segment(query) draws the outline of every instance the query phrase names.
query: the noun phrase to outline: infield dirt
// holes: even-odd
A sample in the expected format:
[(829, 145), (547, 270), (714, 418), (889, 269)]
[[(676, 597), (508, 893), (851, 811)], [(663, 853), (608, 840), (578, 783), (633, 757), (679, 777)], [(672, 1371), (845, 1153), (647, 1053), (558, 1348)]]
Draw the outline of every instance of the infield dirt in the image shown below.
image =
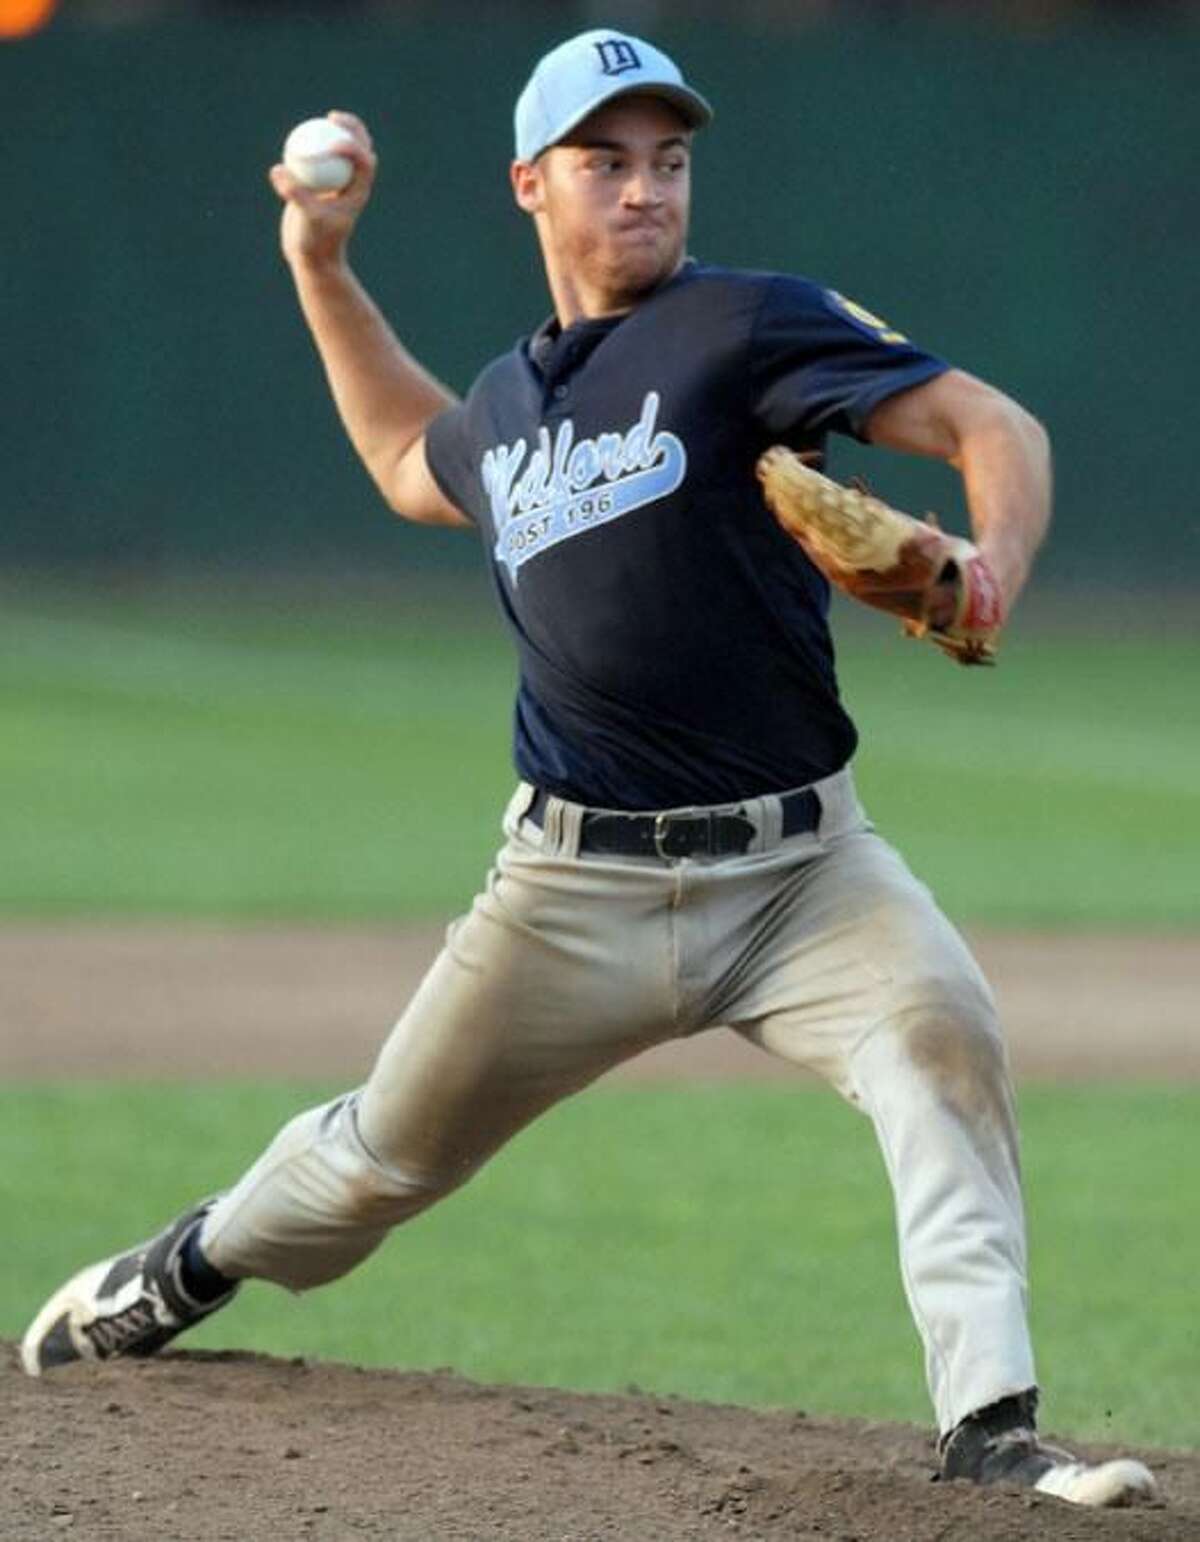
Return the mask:
[[(0, 1066), (11, 1081), (61, 1077), (335, 1077), (351, 1086), (367, 1072), (384, 1035), (441, 945), (444, 927), (246, 926), (11, 922), (0, 926)], [(968, 937), (997, 993), (1017, 1078), (1192, 1080), (1200, 1076), (1196, 1005), (1200, 998), (1200, 937), (1184, 933), (1143, 935), (974, 931)], [(639, 1078), (788, 1078), (800, 1073), (722, 1029), (656, 1048), (611, 1074)]]
[(8, 1352), (2, 1386), (9, 1421), (3, 1536), (16, 1542), (60, 1536), (187, 1542), (203, 1539), (390, 1539), (401, 1542), (502, 1538), (514, 1542), (682, 1542), (686, 1539), (817, 1538), (843, 1542), (1193, 1542), (1200, 1537), (1200, 1456), (1143, 1451), (1170, 1502), (1163, 1507), (1097, 1513), (1020, 1491), (932, 1483), (934, 1455), (928, 1432), (900, 1426), (820, 1421), (795, 1411), (761, 1412), (638, 1395), (618, 1397), (475, 1385), (449, 1374), (417, 1375), (233, 1355), (172, 1353), (157, 1361), (68, 1370), (36, 1382), (24, 1377)]
[[(635, 1392), (619, 1397), (471, 1384), (449, 1372), (425, 1375), (233, 1354), (173, 1352), (155, 1361), (73, 1369), (34, 1381), (21, 1374), (13, 1345), (0, 1344), (0, 1394), (5, 1408), (0, 1524), (2, 1542), (77, 1538), (332, 1542), (336, 1539), (677, 1542), (718, 1538), (894, 1542), (1200, 1542), (1200, 1452), (1137, 1451), (1159, 1478), (1165, 1503), (1126, 1511), (1089, 1511), (1021, 1491), (931, 1482), (937, 1464), (929, 1430), (699, 1404)], [(0, 1061), (10, 1079), (93, 1076), (342, 1075), (352, 1085), (439, 941), (439, 931), (11, 925), (0, 929)], [(1196, 938), (975, 935), (971, 939), (998, 990), (1019, 1077), (1195, 1077), (1200, 1071), (1194, 1029), (1200, 970)], [(724, 1034), (654, 1052), (615, 1074), (649, 1076), (796, 1075)]]

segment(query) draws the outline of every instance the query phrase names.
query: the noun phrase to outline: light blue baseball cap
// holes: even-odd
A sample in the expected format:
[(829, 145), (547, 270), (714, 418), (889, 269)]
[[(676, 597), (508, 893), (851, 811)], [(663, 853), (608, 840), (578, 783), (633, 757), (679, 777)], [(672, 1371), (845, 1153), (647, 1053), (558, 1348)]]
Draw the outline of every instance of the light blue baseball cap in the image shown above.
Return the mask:
[(578, 34), (549, 52), (538, 62), (515, 107), (515, 143), (517, 160), (530, 161), (563, 138), (594, 110), (617, 96), (637, 92), (657, 96), (674, 106), (690, 127), (699, 128), (711, 121), (712, 109), (701, 95), (687, 85), (675, 63), (664, 53), (638, 38), (612, 30), (598, 29)]

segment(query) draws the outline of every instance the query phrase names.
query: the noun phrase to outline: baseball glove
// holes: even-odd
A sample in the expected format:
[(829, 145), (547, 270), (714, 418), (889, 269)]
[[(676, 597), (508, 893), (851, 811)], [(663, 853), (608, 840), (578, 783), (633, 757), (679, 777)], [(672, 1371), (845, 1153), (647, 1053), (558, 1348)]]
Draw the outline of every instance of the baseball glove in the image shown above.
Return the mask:
[[(925, 522), (898, 511), (865, 491), (841, 485), (813, 469), (799, 454), (777, 445), (761, 455), (756, 468), (767, 503), (783, 530), (799, 543), (815, 566), (838, 588), (859, 601), (900, 617), (907, 636), (927, 638), (963, 665), (993, 665), (1003, 616), (999, 585), (981, 553), (971, 542), (943, 533), (932, 516)], [(947, 620), (933, 602), (948, 593), (954, 596), (953, 612)], [(931, 606), (939, 613), (936, 623), (930, 618)]]

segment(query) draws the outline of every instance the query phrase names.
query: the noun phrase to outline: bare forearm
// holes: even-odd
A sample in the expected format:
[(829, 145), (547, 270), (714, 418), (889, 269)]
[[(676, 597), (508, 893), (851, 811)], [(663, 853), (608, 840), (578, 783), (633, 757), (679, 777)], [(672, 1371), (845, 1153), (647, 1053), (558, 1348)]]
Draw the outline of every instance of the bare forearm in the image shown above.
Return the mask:
[(952, 462), (961, 473), (975, 539), (1001, 585), (1006, 610), (1010, 610), (1026, 580), (1051, 518), (1052, 470), (1049, 439), (1038, 421), (1006, 398), (966, 429)]
[(1026, 580), (1050, 520), (1052, 481), (1049, 439), (1038, 421), (1015, 401), (989, 385), (961, 371), (951, 370), (920, 386), (883, 401), (868, 421), (868, 435), (873, 442), (901, 452), (932, 456), (951, 463), (961, 474), (974, 537), (1000, 586), (1006, 610), (1010, 610)]
[(299, 301), (320, 356), (339, 415), (358, 454), (386, 497), (390, 496), (396, 466), (431, 420), (457, 399), (409, 354), (345, 261), (297, 261), (291, 263)]

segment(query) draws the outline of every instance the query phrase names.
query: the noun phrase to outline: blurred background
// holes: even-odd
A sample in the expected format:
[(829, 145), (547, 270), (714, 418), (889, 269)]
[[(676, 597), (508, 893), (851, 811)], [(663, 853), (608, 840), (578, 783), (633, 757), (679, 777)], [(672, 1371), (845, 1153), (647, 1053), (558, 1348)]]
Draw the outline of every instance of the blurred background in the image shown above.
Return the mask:
[[(531, 234), (506, 190), (513, 102), (537, 54), (572, 31), (604, 21), (646, 32), (678, 55), (718, 112), (698, 151), (693, 251), (709, 260), (798, 271), (842, 289), (934, 350), (1012, 391), (1050, 424), (1058, 451), (1059, 524), (1041, 570), (1041, 584), (1191, 589), (1200, 568), (1194, 449), (1195, 252), (1200, 244), (1200, 6), (1179, 1), (740, 0), (471, 4), (409, 0), (7, 0), (0, 77), (7, 117), (6, 228), (0, 284), (4, 473), (0, 493), (0, 559), (11, 567), (118, 566), (144, 576), (200, 561), (242, 568), (477, 568), (474, 543), (394, 527), (342, 439), (276, 250), (276, 207), (264, 175), (294, 121), (342, 105), (368, 119), (383, 157), (379, 191), (357, 239), (356, 262), (413, 351), (456, 388), (542, 318), (547, 304)], [(883, 480), (894, 497), (953, 503), (954, 483), (932, 468), (897, 465)]]

